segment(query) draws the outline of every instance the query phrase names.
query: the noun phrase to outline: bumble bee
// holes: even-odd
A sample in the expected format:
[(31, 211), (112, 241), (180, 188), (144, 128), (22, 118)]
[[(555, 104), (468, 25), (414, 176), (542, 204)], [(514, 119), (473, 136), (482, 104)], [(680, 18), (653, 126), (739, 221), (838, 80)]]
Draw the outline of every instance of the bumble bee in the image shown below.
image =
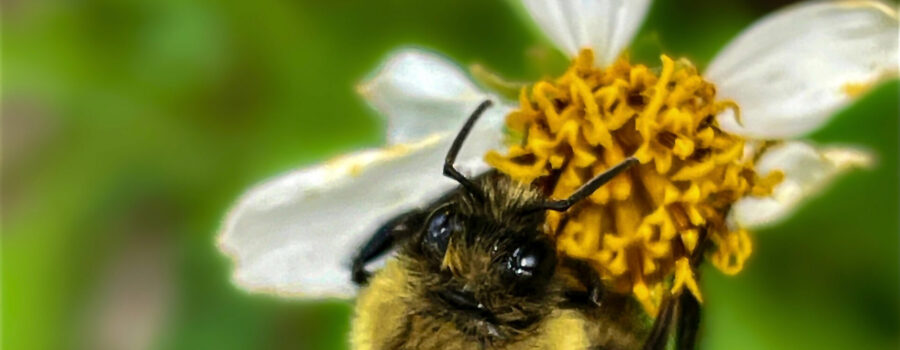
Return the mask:
[[(603, 283), (594, 269), (585, 262), (558, 255), (553, 241), (542, 230), (546, 210), (566, 211), (620, 173), (628, 170), (638, 160), (629, 158), (592, 179), (565, 200), (549, 200), (538, 186), (519, 183), (496, 171), (489, 171), (472, 179), (467, 178), (454, 167), (455, 159), (474, 124), (491, 102), (486, 99), (471, 115), (453, 141), (444, 161), (443, 174), (459, 183), (458, 187), (424, 208), (414, 209), (390, 220), (374, 233), (352, 259), (352, 280), (363, 287), (358, 297), (351, 341), (356, 349), (599, 349), (663, 349), (670, 340), (670, 329), (675, 325), (675, 344), (680, 349), (693, 348), (699, 317), (699, 304), (688, 292), (665, 300), (651, 327), (640, 309), (628, 296), (604, 292)], [(367, 272), (366, 265), (395, 247), (398, 253), (382, 269), (373, 274)]]

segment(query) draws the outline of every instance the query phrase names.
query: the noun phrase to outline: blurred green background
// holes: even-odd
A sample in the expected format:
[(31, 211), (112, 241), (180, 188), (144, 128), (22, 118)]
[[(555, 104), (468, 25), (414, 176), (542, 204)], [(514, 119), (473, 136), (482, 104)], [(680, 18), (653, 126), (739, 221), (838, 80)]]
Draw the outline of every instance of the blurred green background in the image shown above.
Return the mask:
[[(230, 263), (215, 249), (214, 236), (228, 206), (247, 186), (279, 173), (353, 149), (378, 145), (383, 140), (381, 119), (354, 93), (354, 85), (395, 48), (412, 45), (436, 50), (464, 65), (479, 63), (509, 79), (529, 81), (564, 70), (566, 63), (513, 1), (198, 1), (163, 0), (11, 1), (2, 2), (2, 347), (6, 349), (322, 349), (345, 348), (352, 303), (287, 300), (241, 292), (229, 282)], [(846, 176), (786, 222), (755, 235), (756, 249), (743, 274), (731, 278), (707, 267), (702, 280), (705, 298), (703, 349), (900, 349), (900, 243), (898, 165), (898, 84), (895, 79), (873, 90), (811, 138), (819, 141), (861, 144), (878, 153), (878, 167)], [(702, 68), (731, 37), (759, 16), (785, 5), (786, 1), (662, 1), (656, 2), (632, 49), (634, 59), (656, 65), (659, 52), (689, 57)]]

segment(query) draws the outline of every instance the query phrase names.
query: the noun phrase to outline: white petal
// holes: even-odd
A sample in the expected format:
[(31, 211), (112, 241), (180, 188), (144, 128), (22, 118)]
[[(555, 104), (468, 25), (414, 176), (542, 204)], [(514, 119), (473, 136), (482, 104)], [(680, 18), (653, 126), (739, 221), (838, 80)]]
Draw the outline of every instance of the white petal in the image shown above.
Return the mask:
[[(244, 288), (253, 291), (312, 297), (351, 297), (355, 291), (350, 281), (349, 262), (356, 249), (383, 223), (396, 215), (426, 204), (457, 185), (442, 175), (443, 161), (455, 131), (448, 133), (438, 133), (417, 142), (355, 153), (321, 164), (289, 173), (257, 186), (244, 195), (230, 212), (219, 235), (219, 247), (235, 261), (234, 282)], [(482, 159), (487, 149), (500, 149), (504, 114), (496, 107), (492, 113), (486, 113), (469, 136), (457, 160), (457, 168), (470, 175), (488, 170)]]
[(389, 143), (402, 143), (428, 136), (434, 132), (458, 128), (481, 101), (495, 97), (478, 89), (458, 67), (449, 61), (435, 54), (419, 50), (410, 49), (399, 52), (391, 57), (376, 72), (373, 78), (359, 85), (358, 90), (376, 110), (387, 119), (388, 127), (387, 139)]
[(776, 222), (790, 214), (802, 201), (818, 192), (839, 174), (852, 168), (872, 164), (871, 156), (866, 152), (850, 148), (825, 148), (819, 149), (802, 142), (788, 142), (768, 148), (760, 157), (756, 165), (756, 171), (763, 176), (774, 170), (784, 171), (785, 179), (774, 188), (771, 197), (756, 197), (750, 196), (743, 198), (734, 204), (730, 213), (729, 221), (739, 227), (748, 228), (763, 227)]
[(750, 137), (766, 139), (784, 138), (802, 135), (818, 128), (836, 111), (853, 99), (849, 91), (855, 86), (866, 86), (897, 71), (898, 63), (898, 22), (895, 10), (876, 2), (816, 2), (792, 6), (764, 18), (743, 32), (716, 56), (705, 73), (706, 78), (715, 83), (720, 97), (734, 99), (740, 106), (743, 126), (738, 125), (730, 112), (719, 116), (719, 122), (726, 130)]
[(575, 57), (582, 48), (590, 48), (595, 52), (595, 64), (602, 67), (614, 62), (621, 52), (630, 42), (642, 23), (650, 4), (650, 0), (523, 0), (524, 5), (532, 17), (549, 37), (566, 53), (571, 57)]

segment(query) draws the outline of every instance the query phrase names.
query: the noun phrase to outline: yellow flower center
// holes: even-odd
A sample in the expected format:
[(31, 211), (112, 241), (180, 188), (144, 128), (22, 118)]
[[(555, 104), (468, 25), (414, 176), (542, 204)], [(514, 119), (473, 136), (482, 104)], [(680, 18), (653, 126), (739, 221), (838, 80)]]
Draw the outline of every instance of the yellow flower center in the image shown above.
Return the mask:
[(732, 231), (725, 225), (725, 216), (732, 203), (746, 195), (767, 196), (783, 176), (778, 172), (762, 178), (753, 170), (752, 160), (744, 159), (744, 139), (720, 130), (714, 116), (726, 108), (738, 108), (733, 102), (715, 100), (715, 86), (700, 77), (694, 67), (686, 60), (675, 61), (662, 55), (662, 68), (658, 73), (644, 65), (631, 65), (625, 58), (604, 69), (593, 68), (593, 52), (584, 49), (563, 76), (551, 81), (541, 81), (520, 92), (520, 108), (507, 116), (507, 125), (513, 135), (521, 137), (521, 142), (510, 147), (506, 156), (492, 151), (485, 158), (493, 167), (517, 180), (542, 186), (552, 198), (566, 198), (588, 180), (631, 155), (639, 159), (640, 163), (595, 192), (590, 198), (565, 213), (548, 212), (545, 230), (556, 239), (559, 251), (568, 256), (589, 261), (601, 275), (608, 287), (621, 293), (631, 292), (653, 316), (667, 291), (677, 295), (685, 286), (702, 301), (690, 260), (699, 242), (706, 238), (711, 244), (710, 261), (727, 275), (739, 272), (751, 251), (751, 242), (745, 230)]

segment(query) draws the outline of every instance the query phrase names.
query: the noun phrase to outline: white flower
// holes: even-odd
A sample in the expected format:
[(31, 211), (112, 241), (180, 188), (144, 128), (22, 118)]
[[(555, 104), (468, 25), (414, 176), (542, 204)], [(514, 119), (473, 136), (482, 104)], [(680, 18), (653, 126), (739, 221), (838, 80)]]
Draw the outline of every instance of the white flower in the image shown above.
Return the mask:
[[(228, 214), (218, 238), (220, 248), (235, 260), (234, 282), (247, 290), (316, 297), (351, 297), (355, 291), (349, 276), (349, 257), (382, 222), (407, 210), (427, 204), (456, 185), (442, 176), (442, 161), (450, 142), (466, 117), (483, 99), (501, 100), (477, 88), (456, 65), (435, 54), (418, 50), (403, 50), (389, 59), (371, 80), (359, 86), (361, 94), (388, 119), (387, 147), (362, 151), (274, 178), (249, 190)], [(719, 96), (735, 101), (740, 108), (740, 125), (731, 109), (717, 117), (721, 128), (750, 140), (745, 157), (756, 157), (757, 172), (780, 170), (786, 176), (769, 197), (745, 197), (734, 204), (728, 220), (734, 227), (751, 228), (776, 222), (844, 169), (871, 161), (867, 153), (850, 148), (818, 147), (795, 139), (820, 127), (838, 110), (852, 101), (856, 87), (871, 85), (897, 71), (898, 22), (896, 11), (878, 2), (820, 2), (795, 5), (769, 15), (745, 30), (716, 56), (703, 75), (716, 86)], [(602, 67), (614, 62), (641, 24), (650, 1), (601, 0), (559, 1), (524, 0), (525, 7), (544, 32), (572, 58), (584, 47), (595, 51), (595, 64)], [(488, 150), (503, 148), (503, 117), (515, 107), (501, 104), (487, 111), (468, 140), (458, 160), (459, 168), (473, 175), (488, 168), (481, 159)], [(779, 141), (772, 146), (762, 148), (763, 141)]]

